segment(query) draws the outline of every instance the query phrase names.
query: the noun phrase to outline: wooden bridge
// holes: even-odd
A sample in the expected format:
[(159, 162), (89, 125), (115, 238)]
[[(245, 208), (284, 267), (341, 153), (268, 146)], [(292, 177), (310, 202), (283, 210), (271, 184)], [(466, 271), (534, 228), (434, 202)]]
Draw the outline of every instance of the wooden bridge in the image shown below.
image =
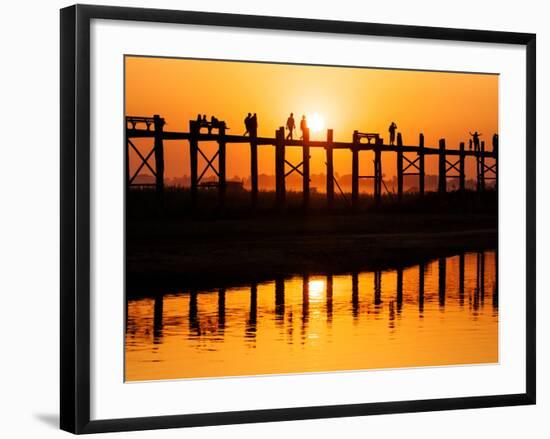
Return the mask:
[[(306, 209), (309, 205), (310, 187), (310, 148), (324, 148), (326, 152), (326, 189), (327, 205), (330, 209), (334, 204), (334, 172), (333, 151), (339, 149), (351, 150), (352, 156), (352, 207), (359, 207), (359, 179), (374, 179), (374, 198), (376, 203), (380, 203), (383, 183), (382, 153), (396, 153), (397, 176), (397, 200), (402, 200), (404, 176), (418, 176), (419, 197), (425, 195), (425, 156), (433, 155), (438, 156), (438, 192), (444, 195), (447, 191), (447, 179), (452, 178), (458, 179), (458, 191), (465, 191), (465, 161), (468, 156), (476, 159), (476, 170), (477, 192), (485, 191), (487, 180), (497, 180), (498, 135), (493, 136), (492, 149), (486, 152), (484, 140), (480, 142), (479, 148), (467, 151), (463, 142), (459, 144), (459, 149), (447, 149), (445, 139), (440, 139), (437, 147), (425, 146), (423, 133), (419, 135), (418, 145), (404, 145), (401, 133), (397, 133), (396, 145), (383, 144), (383, 139), (371, 133), (353, 132), (351, 142), (333, 141), (333, 129), (328, 129), (326, 140), (310, 140), (309, 129), (304, 130), (302, 139), (286, 139), (284, 126), (276, 129), (274, 137), (258, 137), (254, 131), (248, 136), (227, 134), (224, 121), (208, 128), (209, 133), (200, 132), (205, 125), (204, 121), (190, 120), (188, 132), (172, 132), (164, 130), (165, 120), (158, 115), (151, 117), (126, 116), (127, 187), (143, 184), (134, 183), (136, 178), (145, 166), (156, 177), (153, 184), (160, 195), (164, 189), (164, 140), (183, 140), (189, 143), (190, 158), (191, 196), (193, 205), (197, 202), (199, 188), (208, 169), (212, 170), (217, 177), (220, 205), (225, 205), (226, 184), (226, 154), (227, 144), (250, 144), (251, 206), (256, 207), (258, 196), (258, 147), (275, 146), (276, 200), (278, 207), (284, 207), (286, 190), (285, 183), (286, 177), (295, 172), (302, 176), (303, 205)], [(374, 151), (374, 175), (359, 175), (361, 151)], [(302, 151), (302, 161), (295, 165), (285, 158), (286, 147), (300, 147)], [(137, 138), (153, 138), (152, 150), (144, 156), (132, 141)], [(128, 153), (132, 150), (137, 154), (141, 161), (136, 171), (130, 176)], [(209, 158), (200, 147), (200, 142), (213, 142), (218, 144), (217, 151)], [(203, 158), (206, 164), (199, 174), (199, 155)], [(154, 169), (148, 161), (154, 154), (155, 160)], [(489, 158), (494, 163), (488, 164)]]

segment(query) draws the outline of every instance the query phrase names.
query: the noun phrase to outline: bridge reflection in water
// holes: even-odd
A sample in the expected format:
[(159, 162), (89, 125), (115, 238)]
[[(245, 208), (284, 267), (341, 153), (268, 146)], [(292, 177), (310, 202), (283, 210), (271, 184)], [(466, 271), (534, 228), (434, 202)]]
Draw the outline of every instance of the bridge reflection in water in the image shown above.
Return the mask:
[(144, 380), (368, 369), (378, 368), (487, 363), (498, 362), (498, 303), (496, 251), (470, 253), (439, 259), (403, 269), (334, 275), (296, 276), (253, 285), (247, 287), (176, 291), (150, 298), (129, 300), (127, 304), (126, 347), (126, 380)]

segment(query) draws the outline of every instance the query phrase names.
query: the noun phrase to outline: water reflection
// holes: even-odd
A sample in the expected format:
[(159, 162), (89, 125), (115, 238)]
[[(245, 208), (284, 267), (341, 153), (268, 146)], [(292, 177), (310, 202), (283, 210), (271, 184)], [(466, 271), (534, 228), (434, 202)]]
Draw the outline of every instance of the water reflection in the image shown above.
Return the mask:
[[(128, 300), (126, 330), (126, 376), (128, 380), (138, 380), (301, 372), (493, 362), (498, 361), (498, 300), (496, 251), (468, 253), (396, 270), (353, 273), (346, 275), (304, 275), (236, 288), (177, 291), (150, 298)], [(492, 295), (488, 309), (484, 305), (487, 292)]]

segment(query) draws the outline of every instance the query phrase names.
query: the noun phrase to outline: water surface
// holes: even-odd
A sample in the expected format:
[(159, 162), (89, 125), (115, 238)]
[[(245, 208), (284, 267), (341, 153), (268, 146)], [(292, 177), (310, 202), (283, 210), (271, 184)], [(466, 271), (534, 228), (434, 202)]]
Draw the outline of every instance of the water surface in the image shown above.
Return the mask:
[(441, 259), (403, 269), (335, 275), (296, 276), (243, 287), (212, 290), (176, 290), (151, 298), (131, 299), (127, 301), (126, 344), (126, 380), (148, 380), (269, 374), (488, 363), (498, 362), (498, 294), (496, 282), (496, 255), (493, 250), (482, 253), (469, 253)]

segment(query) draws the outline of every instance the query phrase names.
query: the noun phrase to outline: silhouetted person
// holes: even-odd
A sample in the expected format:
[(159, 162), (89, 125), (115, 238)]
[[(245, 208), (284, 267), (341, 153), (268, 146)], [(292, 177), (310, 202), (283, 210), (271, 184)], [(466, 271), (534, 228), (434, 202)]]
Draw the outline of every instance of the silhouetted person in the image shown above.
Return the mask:
[(245, 130), (243, 136), (245, 136), (250, 133), (251, 129), (250, 128), (252, 115), (249, 112), (248, 114), (244, 120)]
[(473, 144), (472, 139), (469, 139), (469, 149), (471, 152)]
[(293, 115), (293, 113), (290, 113), (290, 115), (287, 120), (286, 125), (286, 126), (289, 131), (288, 135), (287, 135), (286, 139), (293, 139), (293, 132), (295, 129), (295, 121)]
[(300, 123), (300, 127), (302, 134), (301, 139), (303, 139), (304, 138), (304, 134), (308, 127), (306, 117), (307, 116), (303, 115)]
[(215, 128), (219, 128), (220, 124), (219, 125), (219, 120), (214, 116), (212, 114), (210, 123), (208, 126), (208, 134), (211, 134), (212, 129)]
[(493, 151), (499, 150), (498, 149), (499, 139), (499, 135), (495, 133), (493, 136), (492, 141), (493, 147)]
[(474, 147), (475, 152), (480, 151), (480, 142), (479, 138), (482, 134), (476, 131), (473, 133), (468, 133), (472, 136)]
[(392, 122), (389, 127), (388, 129), (390, 134), (390, 145), (394, 145), (397, 126), (395, 123), (396, 122)]
[(257, 137), (257, 132), (258, 126), (257, 115), (258, 114), (254, 113), (250, 120), (250, 135), (253, 137)]

